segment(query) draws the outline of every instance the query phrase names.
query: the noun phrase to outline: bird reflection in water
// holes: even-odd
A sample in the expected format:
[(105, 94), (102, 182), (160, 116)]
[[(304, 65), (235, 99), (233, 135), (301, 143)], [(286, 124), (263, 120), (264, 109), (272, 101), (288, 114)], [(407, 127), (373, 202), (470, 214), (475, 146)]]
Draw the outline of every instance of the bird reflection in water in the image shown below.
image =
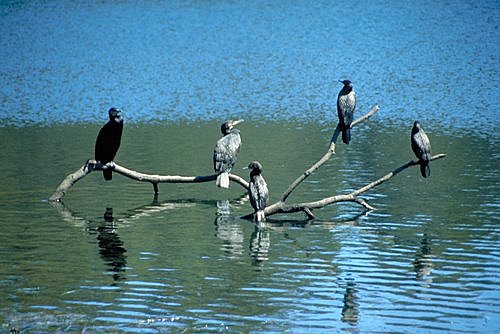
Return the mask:
[(357, 325), (359, 320), (359, 305), (356, 301), (357, 297), (355, 296), (357, 291), (355, 287), (355, 283), (352, 279), (347, 281), (345, 293), (344, 292), (343, 306), (341, 314), (342, 315), (341, 320), (351, 325)]
[(125, 275), (124, 275), (126, 264), (126, 250), (123, 246), (123, 242), (121, 241), (116, 229), (115, 222), (113, 216), (113, 208), (106, 208), (104, 215), (104, 223), (97, 227), (97, 237), (100, 255), (106, 264), (110, 266), (114, 281), (121, 281), (125, 279)]
[(222, 240), (221, 250), (228, 255), (229, 258), (240, 258), (243, 254), (244, 250), (243, 245), (244, 235), (241, 226), (230, 214), (230, 208), (228, 199), (223, 201), (217, 201), (217, 207), (218, 209), (214, 223), (215, 227), (215, 235)]
[(253, 260), (251, 264), (259, 265), (268, 260), (268, 256), (270, 245), (270, 234), (267, 230), (260, 228), (256, 226), (252, 234), (250, 242), (250, 254)]
[(416, 273), (416, 279), (419, 280), (424, 281), (428, 283), (432, 283), (432, 279), (430, 276), (432, 272), (433, 262), (431, 251), (432, 251), (431, 246), (431, 240), (429, 236), (424, 232), (421, 242), (419, 250), (417, 251), (415, 260), (413, 262), (414, 269)]

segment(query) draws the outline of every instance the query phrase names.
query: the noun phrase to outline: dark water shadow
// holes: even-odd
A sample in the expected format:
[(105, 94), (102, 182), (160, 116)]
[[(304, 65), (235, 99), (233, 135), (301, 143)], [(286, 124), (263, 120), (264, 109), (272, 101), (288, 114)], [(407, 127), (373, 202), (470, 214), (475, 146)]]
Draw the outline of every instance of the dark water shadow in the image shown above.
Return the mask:
[(112, 275), (114, 283), (127, 279), (125, 275), (127, 260), (126, 262), (126, 249), (118, 233), (118, 221), (113, 217), (113, 208), (106, 208), (104, 213), (101, 219), (87, 219), (80, 217), (75, 214), (61, 202), (51, 202), (52, 206), (57, 210), (64, 220), (84, 229), (88, 234), (96, 237), (99, 249), (99, 254), (104, 263), (110, 267), (110, 271)]
[(341, 313), (341, 320), (344, 322), (349, 324), (353, 326), (357, 325), (359, 322), (359, 305), (357, 301), (357, 295), (356, 283), (352, 278), (346, 281), (346, 286), (343, 299), (343, 305)]
[(420, 242), (420, 245), (416, 253), (415, 258), (413, 265), (417, 280), (430, 284), (433, 281), (430, 277), (432, 273), (433, 265), (432, 246), (431, 248), (432, 241), (430, 236), (426, 233), (424, 233)]
[(113, 217), (113, 208), (106, 208), (104, 215), (104, 221), (99, 224), (96, 229), (99, 249), (99, 253), (104, 262), (110, 267), (113, 279), (116, 282), (125, 280), (126, 258), (124, 244), (120, 238), (118, 232), (117, 225)]

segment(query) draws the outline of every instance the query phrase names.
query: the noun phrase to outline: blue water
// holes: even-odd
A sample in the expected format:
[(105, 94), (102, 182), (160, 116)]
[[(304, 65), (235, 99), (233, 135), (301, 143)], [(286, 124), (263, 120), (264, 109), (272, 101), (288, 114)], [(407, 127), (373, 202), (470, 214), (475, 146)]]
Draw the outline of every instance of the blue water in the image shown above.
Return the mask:
[(423, 122), (471, 130), (486, 135), (498, 129), (499, 110), (499, 33), (500, 3), (496, 1), (392, 1), (333, 2), (329, 1), (248, 1), (178, 1), (138, 3), (126, 1), (109, 1), (98, 3), (91, 1), (66, 2), (62, 1), (3, 1), (0, 6), (0, 126), (85, 122), (101, 123), (110, 105), (125, 109), (127, 122), (145, 122), (171, 120), (219, 120), (234, 116), (247, 116), (257, 120), (292, 119), (326, 122), (335, 121), (335, 99), (341, 85), (335, 80), (349, 77), (358, 93), (358, 110), (367, 110), (373, 103), (381, 103), (379, 118), (386, 122), (407, 124), (417, 118)]

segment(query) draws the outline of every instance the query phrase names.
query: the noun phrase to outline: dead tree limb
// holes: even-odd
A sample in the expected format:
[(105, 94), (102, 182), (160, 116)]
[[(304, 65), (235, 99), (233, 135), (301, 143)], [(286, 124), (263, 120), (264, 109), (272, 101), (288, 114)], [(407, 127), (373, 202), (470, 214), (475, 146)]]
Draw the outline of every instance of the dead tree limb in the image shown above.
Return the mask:
[[(329, 147), (326, 153), (315, 163), (308, 169), (304, 172), (295, 180), (291, 184), (280, 197), (280, 202), (285, 202), (286, 200), (297, 187), (308, 177), (315, 171), (331, 158), (331, 156), (335, 154), (335, 145), (337, 140), (340, 133), (339, 125), (337, 125), (332, 137)], [(368, 113), (359, 118), (352, 122), (350, 128), (354, 128), (353, 127), (369, 118), (379, 110), (378, 104), (375, 104)]]
[[(288, 204), (281, 200), (267, 207), (264, 211), (266, 217), (276, 214), (283, 213), (293, 213), (303, 211), (310, 219), (315, 217), (312, 212), (313, 209), (322, 208), (333, 203), (346, 202), (354, 202), (359, 204), (364, 207), (367, 211), (376, 209), (365, 200), (357, 196), (387, 181), (409, 167), (419, 165), (419, 162), (412, 160), (395, 169), (382, 177), (348, 194), (344, 194), (332, 196), (315, 201), (299, 203)], [(447, 155), (445, 154), (437, 154), (431, 158), (431, 161), (443, 158)], [(247, 218), (252, 215), (248, 215), (243, 218)]]
[[(265, 208), (264, 213), (266, 217), (281, 213), (287, 213), (304, 212), (310, 220), (314, 218), (313, 209), (322, 208), (333, 203), (346, 202), (352, 202), (361, 205), (367, 211), (376, 209), (365, 200), (357, 196), (383, 183), (407, 168), (418, 165), (418, 161), (410, 161), (397, 168), (380, 178), (350, 193), (331, 196), (319, 200), (299, 203), (287, 204), (286, 201), (293, 191), (307, 178), (331, 158), (335, 153), (335, 145), (338, 139), (340, 132), (339, 126), (337, 125), (331, 139), (327, 152), (316, 162), (296, 179), (292, 183), (285, 191), (277, 202)], [(190, 176), (168, 175), (147, 174), (128, 169), (113, 162), (102, 164), (94, 160), (88, 160), (83, 166), (76, 171), (68, 175), (60, 184), (49, 200), (53, 202), (60, 202), (65, 195), (74, 184), (93, 171), (110, 169), (117, 173), (134, 180), (142, 182), (148, 182), (152, 184), (156, 196), (158, 193), (158, 183), (200, 183), (214, 181), (218, 175), (216, 174), (201, 176)], [(357, 119), (351, 124), (351, 128), (366, 120), (378, 111), (378, 105), (374, 105), (368, 113)], [(248, 190), (248, 182), (240, 176), (233, 174), (229, 174), (230, 179), (244, 188)], [(445, 157), (445, 154), (439, 154), (432, 157), (431, 160), (436, 160)], [(248, 219), (252, 218), (253, 214), (249, 214), (241, 218)]]
[[(94, 160), (88, 160), (83, 166), (76, 171), (68, 175), (59, 185), (56, 190), (49, 199), (51, 201), (60, 201), (73, 185), (87, 175), (94, 171), (99, 170), (112, 169), (113, 171), (131, 179), (142, 182), (148, 182), (152, 184), (156, 195), (158, 192), (158, 183), (199, 183), (215, 181), (217, 175), (215, 174), (203, 176), (191, 176), (165, 175), (147, 174), (128, 169), (113, 162), (102, 164)], [(233, 174), (229, 174), (230, 179), (246, 189), (248, 188), (248, 182), (238, 175)]]

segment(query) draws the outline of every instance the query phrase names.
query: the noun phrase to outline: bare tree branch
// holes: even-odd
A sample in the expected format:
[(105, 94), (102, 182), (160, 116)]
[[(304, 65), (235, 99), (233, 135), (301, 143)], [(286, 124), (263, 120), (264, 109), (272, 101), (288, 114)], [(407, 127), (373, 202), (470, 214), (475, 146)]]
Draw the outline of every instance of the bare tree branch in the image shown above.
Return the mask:
[[(351, 193), (355, 196), (356, 196), (366, 191), (375, 187), (388, 180), (394, 176), (398, 174), (405, 169), (412, 166), (419, 165), (419, 161), (409, 161), (409, 162), (397, 168), (391, 172), (371, 183)], [(446, 157), (446, 154), (438, 154), (436, 155), (431, 157), (430, 161), (436, 160), (439, 159)]]
[[(303, 211), (310, 219), (312, 215), (312, 209), (322, 208), (333, 203), (346, 202), (354, 202), (360, 204), (368, 211), (376, 209), (366, 202), (366, 200), (359, 198), (358, 195), (367, 191), (383, 183), (407, 168), (413, 166), (419, 165), (419, 161), (411, 161), (397, 168), (391, 172), (365, 186), (358, 189), (348, 194), (337, 195), (325, 198), (315, 201), (299, 203), (287, 204), (281, 200), (267, 207), (264, 211), (266, 217), (276, 214), (283, 213), (291, 213)], [(439, 154), (432, 157), (431, 161), (443, 158), (447, 155), (445, 154)]]
[[(339, 125), (337, 125), (334, 132), (328, 149), (326, 153), (315, 163), (295, 180), (291, 184), (280, 197), (280, 201), (285, 202), (286, 200), (297, 187), (308, 177), (315, 171), (331, 158), (331, 156), (335, 154), (335, 145), (339, 135), (340, 131)], [(379, 110), (378, 104), (375, 104), (368, 113), (352, 122), (350, 127), (353, 127), (369, 118)]]
[[(49, 199), (51, 201), (60, 201), (74, 184), (93, 171), (100, 170), (111, 169), (115, 172), (134, 180), (142, 182), (148, 182), (152, 184), (156, 195), (158, 192), (158, 183), (200, 183), (214, 181), (218, 175), (215, 174), (203, 176), (190, 176), (168, 175), (157, 175), (147, 174), (128, 169), (113, 162), (108, 163), (104, 165), (94, 160), (88, 160), (83, 166), (76, 171), (70, 174), (63, 180)], [(248, 182), (238, 175), (233, 174), (229, 174), (229, 178), (246, 189), (248, 188)]]
[[(407, 168), (413, 166), (420, 165), (418, 161), (410, 161), (397, 168), (380, 178), (348, 194), (341, 194), (324, 198), (316, 201), (289, 204), (285, 203), (287, 199), (296, 188), (307, 178), (318, 169), (335, 154), (335, 145), (340, 133), (340, 127), (337, 125), (331, 139), (329, 147), (326, 153), (308, 169), (295, 180), (292, 183), (285, 191), (277, 202), (266, 207), (264, 213), (266, 217), (281, 213), (288, 213), (303, 212), (307, 215), (308, 219), (314, 219), (313, 209), (322, 208), (333, 203), (346, 202), (351, 202), (356, 203), (364, 207), (367, 212), (376, 209), (365, 200), (357, 196), (387, 181)], [(93, 171), (110, 169), (126, 177), (142, 182), (148, 182), (153, 185), (155, 196), (158, 194), (158, 183), (200, 183), (214, 181), (218, 175), (216, 174), (201, 176), (190, 176), (168, 175), (147, 174), (128, 169), (113, 162), (102, 164), (94, 160), (88, 160), (83, 166), (76, 171), (68, 175), (60, 184), (54, 193), (49, 199), (52, 202), (60, 202), (65, 195), (74, 184)], [(376, 103), (368, 113), (357, 119), (351, 124), (351, 128), (366, 120), (378, 111), (379, 107)], [(246, 180), (239, 176), (234, 174), (229, 174), (230, 179), (247, 190), (249, 185)], [(431, 160), (435, 160), (446, 157), (446, 154), (439, 154), (432, 157)], [(253, 213), (247, 215), (241, 218), (248, 219), (253, 217)]]

